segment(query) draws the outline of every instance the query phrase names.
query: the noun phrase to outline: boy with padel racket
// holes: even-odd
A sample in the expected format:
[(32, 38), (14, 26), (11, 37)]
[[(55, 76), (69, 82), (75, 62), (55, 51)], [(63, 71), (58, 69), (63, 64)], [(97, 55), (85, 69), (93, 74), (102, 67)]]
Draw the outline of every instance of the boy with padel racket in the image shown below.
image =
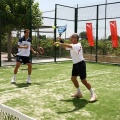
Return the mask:
[(26, 80), (27, 84), (31, 84), (31, 78), (30, 78), (32, 70), (32, 65), (30, 57), (30, 51), (33, 51), (31, 52), (35, 54), (39, 53), (35, 51), (34, 50), (31, 45), (32, 41), (30, 37), (29, 39), (29, 33), (30, 33), (29, 29), (25, 29), (24, 32), (24, 36), (19, 39), (18, 44), (18, 52), (16, 56), (16, 65), (14, 70), (14, 74), (11, 80), (11, 83), (16, 83), (16, 75), (20, 66), (22, 63), (27, 65), (28, 67), (28, 71), (27, 82)]

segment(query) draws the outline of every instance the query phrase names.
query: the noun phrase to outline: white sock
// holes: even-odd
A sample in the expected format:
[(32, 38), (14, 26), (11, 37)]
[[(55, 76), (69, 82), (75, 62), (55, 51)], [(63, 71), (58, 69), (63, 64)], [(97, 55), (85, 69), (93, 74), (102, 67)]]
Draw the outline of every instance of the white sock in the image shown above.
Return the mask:
[(14, 74), (13, 77), (16, 78), (16, 74)]
[(79, 93), (81, 93), (80, 88), (78, 86), (77, 91)]
[(94, 94), (94, 90), (92, 88), (90, 89), (89, 90), (92, 96)]
[(28, 78), (30, 78), (30, 75), (28, 75)]

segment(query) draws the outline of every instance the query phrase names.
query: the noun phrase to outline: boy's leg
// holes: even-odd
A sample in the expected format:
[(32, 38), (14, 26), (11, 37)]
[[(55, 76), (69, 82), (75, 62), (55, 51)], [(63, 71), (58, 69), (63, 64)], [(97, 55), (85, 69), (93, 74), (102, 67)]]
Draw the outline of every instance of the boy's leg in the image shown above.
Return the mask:
[(30, 84), (31, 84), (31, 80), (30, 77), (32, 70), (32, 64), (30, 63), (26, 63), (28, 67), (28, 72), (27, 83)]
[(21, 64), (20, 62), (16, 62), (16, 65), (14, 70), (14, 74), (11, 80), (11, 83), (15, 83), (16, 77), (16, 75)]

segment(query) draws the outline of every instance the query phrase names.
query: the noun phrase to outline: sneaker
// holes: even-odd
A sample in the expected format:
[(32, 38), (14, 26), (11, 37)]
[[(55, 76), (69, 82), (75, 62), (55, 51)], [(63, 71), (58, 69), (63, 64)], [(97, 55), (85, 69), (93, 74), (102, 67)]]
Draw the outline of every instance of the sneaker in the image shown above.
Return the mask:
[(75, 94), (71, 95), (71, 97), (80, 98), (82, 98), (83, 97), (81, 93), (76, 92)]
[(11, 82), (11, 84), (17, 83), (14, 81), (16, 81), (16, 77), (12, 77)]
[(28, 77), (26, 82), (28, 83), (26, 84), (31, 84), (31, 80), (30, 77)]
[(95, 93), (91, 96), (90, 101), (91, 102), (93, 102), (97, 100), (97, 95)]

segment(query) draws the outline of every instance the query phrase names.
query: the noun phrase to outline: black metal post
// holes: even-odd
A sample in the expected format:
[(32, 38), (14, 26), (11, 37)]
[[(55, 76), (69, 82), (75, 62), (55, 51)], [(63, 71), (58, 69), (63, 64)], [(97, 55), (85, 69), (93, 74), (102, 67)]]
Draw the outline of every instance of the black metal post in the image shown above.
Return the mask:
[(98, 57), (97, 59), (98, 55), (97, 57), (98, 51), (98, 23), (99, 11), (99, 6), (97, 4), (97, 10), (96, 14), (97, 12), (96, 17), (96, 63), (97, 61)]
[[(29, 0), (29, 9), (30, 7), (29, 14), (29, 28), (30, 32), (29, 36), (32, 40), (32, 0)], [(32, 63), (32, 51), (30, 54), (31, 61)]]
[(75, 21), (74, 32), (77, 33), (77, 29), (78, 17), (78, 4), (76, 9), (75, 7)]
[(105, 29), (104, 33), (105, 31), (104, 35), (105, 34), (104, 38), (105, 42), (104, 40), (103, 52), (103, 55), (107, 54), (106, 53), (106, 41), (107, 37), (106, 32), (106, 23), (107, 11), (107, 0), (105, 0)]
[[(57, 4), (55, 4), (55, 13), (54, 26), (55, 26), (54, 33), (54, 42), (56, 42), (56, 34), (57, 22)], [(55, 49), (54, 58), (54, 62), (56, 62), (56, 46), (53, 47), (55, 48), (54, 51)]]
[(30, 39), (32, 36), (32, 0), (29, 0), (30, 9), (29, 14), (29, 25), (30, 35)]
[(107, 10), (107, 0), (105, 2), (105, 41), (106, 39), (106, 22)]
[(0, 12), (0, 68), (1, 66), (1, 10)]

